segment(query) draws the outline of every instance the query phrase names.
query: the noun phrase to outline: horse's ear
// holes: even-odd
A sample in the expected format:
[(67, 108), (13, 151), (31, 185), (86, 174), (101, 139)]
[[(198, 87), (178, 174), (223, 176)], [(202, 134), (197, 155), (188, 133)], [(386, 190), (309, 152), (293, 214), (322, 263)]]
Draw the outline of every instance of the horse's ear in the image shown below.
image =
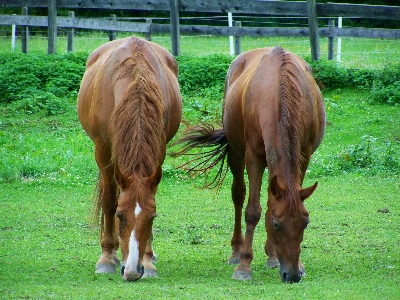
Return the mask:
[(300, 190), (300, 197), (301, 201), (303, 201), (312, 195), (313, 193), (316, 189), (318, 185), (318, 182), (315, 183), (315, 184), (307, 188)]
[(130, 182), (129, 177), (122, 173), (122, 172), (117, 164), (115, 164), (114, 169), (114, 174), (115, 180), (118, 185), (121, 189), (125, 189), (129, 186)]
[(158, 165), (157, 169), (156, 170), (151, 176), (147, 177), (147, 183), (149, 187), (153, 190), (156, 189), (161, 180), (162, 176), (162, 170), (161, 165)]
[(283, 197), (284, 190), (282, 188), (279, 184), (277, 179), (277, 175), (275, 175), (270, 179), (269, 184), (269, 188), (271, 192), (277, 200)]

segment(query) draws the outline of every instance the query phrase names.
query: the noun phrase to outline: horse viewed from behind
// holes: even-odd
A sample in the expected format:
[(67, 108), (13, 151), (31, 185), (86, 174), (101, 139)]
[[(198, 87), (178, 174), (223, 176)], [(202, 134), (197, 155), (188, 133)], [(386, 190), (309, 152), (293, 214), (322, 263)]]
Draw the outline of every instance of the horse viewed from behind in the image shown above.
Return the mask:
[[(231, 192), (235, 211), (234, 231), (231, 242), (232, 254), (229, 260), (229, 264), (239, 264), (234, 271), (233, 278), (243, 280), (252, 279), (251, 262), (253, 258), (252, 242), (255, 228), (261, 217), (260, 192), (264, 170), (268, 167), (268, 208), (265, 214), (265, 225), (268, 237), (265, 244), (265, 251), (268, 256), (267, 267), (280, 267), (280, 274), (282, 282), (299, 282), (304, 272), (304, 268), (300, 261), (300, 247), (304, 231), (309, 221), (309, 214), (303, 202), (317, 189), (317, 183), (307, 188), (301, 188), (311, 155), (321, 143), (325, 128), (325, 111), (320, 91), (312, 76), (310, 67), (302, 58), (279, 47), (250, 50), (238, 56), (231, 64), (226, 79), (222, 117), (223, 129), (215, 129), (209, 124), (188, 128), (183, 138), (177, 142), (185, 146), (173, 155), (186, 154), (194, 148), (204, 149), (197, 158), (191, 160), (187, 163), (196, 162), (196, 166), (188, 170), (204, 172), (221, 162), (218, 177), (212, 182), (221, 183), (225, 156), (233, 177)], [(241, 224), (242, 212), (246, 190), (244, 174), (245, 167), (248, 175), (249, 185), (248, 203), (245, 211), (246, 233), (243, 239)], [(205, 147), (215, 147), (210, 150), (204, 151)]]
[(155, 194), (162, 175), (162, 166), (166, 153), (166, 145), (179, 129), (182, 113), (182, 103), (177, 79), (178, 67), (175, 58), (166, 50), (157, 44), (135, 37), (129, 37), (104, 44), (94, 51), (88, 58), (77, 101), (79, 119), (84, 129), (94, 143), (95, 159), (99, 169), (99, 197), (94, 201), (97, 215), (101, 212), (101, 243), (102, 253), (96, 265), (96, 273), (114, 273), (120, 262), (117, 256), (117, 249), (121, 245), (122, 261), (121, 274), (125, 280), (132, 281), (145, 276), (158, 276), (152, 261), (154, 254), (152, 246), (152, 224), (156, 214)]

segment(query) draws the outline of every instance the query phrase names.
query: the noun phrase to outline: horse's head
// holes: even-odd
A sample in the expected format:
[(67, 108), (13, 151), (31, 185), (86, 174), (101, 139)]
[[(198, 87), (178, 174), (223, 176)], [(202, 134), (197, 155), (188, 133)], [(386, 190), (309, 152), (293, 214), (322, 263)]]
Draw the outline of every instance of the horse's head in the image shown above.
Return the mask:
[[(283, 187), (278, 183), (276, 174), (270, 179), (268, 191), (268, 209), (265, 222), (268, 238), (274, 244), (276, 252), (280, 265), (280, 274), (282, 282), (299, 282), (304, 273), (304, 269), (300, 261), (300, 245), (303, 239), (303, 233), (309, 222), (309, 214), (303, 203), (305, 199), (309, 197), (314, 192), (317, 187), (318, 183), (316, 183), (312, 186), (304, 189), (297, 190), (294, 194), (288, 193), (287, 188)], [(289, 200), (294, 205), (288, 206)], [(296, 199), (288, 199), (289, 196)]]
[(150, 177), (138, 177), (137, 175), (127, 176), (121, 172), (117, 165), (115, 168), (115, 179), (119, 187), (120, 191), (116, 215), (118, 219), (120, 246), (123, 262), (121, 270), (121, 274), (126, 281), (134, 281), (140, 279), (144, 273), (143, 260), (147, 244), (151, 237), (153, 220), (156, 216), (156, 205), (154, 196), (161, 178), (162, 172), (160, 165), (157, 169)]

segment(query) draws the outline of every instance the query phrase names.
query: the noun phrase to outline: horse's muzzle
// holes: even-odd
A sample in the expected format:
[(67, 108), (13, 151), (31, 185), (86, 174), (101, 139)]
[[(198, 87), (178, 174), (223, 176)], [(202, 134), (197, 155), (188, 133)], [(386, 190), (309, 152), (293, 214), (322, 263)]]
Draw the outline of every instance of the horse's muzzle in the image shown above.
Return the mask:
[(290, 272), (289, 271), (284, 269), (285, 268), (281, 268), (280, 271), (281, 278), (282, 282), (287, 283), (298, 283), (301, 279), (304, 274), (304, 271), (301, 269), (297, 270), (299, 271), (292, 272), (294, 271)]

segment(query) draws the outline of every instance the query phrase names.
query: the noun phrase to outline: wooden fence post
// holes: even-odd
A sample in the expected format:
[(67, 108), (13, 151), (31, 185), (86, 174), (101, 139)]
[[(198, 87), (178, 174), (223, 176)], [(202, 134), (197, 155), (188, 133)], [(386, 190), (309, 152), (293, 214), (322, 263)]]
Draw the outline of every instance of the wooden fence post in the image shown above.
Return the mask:
[(180, 38), (179, 17), (179, 0), (170, 0), (170, 23), (171, 45), (171, 51), (174, 56), (179, 56), (180, 54)]
[(48, 54), (51, 54), (56, 53), (57, 49), (57, 0), (48, 0)]
[(328, 45), (328, 60), (333, 60), (334, 52), (334, 29), (335, 23), (334, 25), (334, 20), (329, 20), (328, 23), (329, 30)]
[(146, 32), (145, 36), (147, 41), (151, 41), (151, 37), (152, 23), (152, 19), (146, 18), (146, 23), (149, 24), (149, 30), (150, 31)]
[(320, 47), (319, 43), (318, 26), (317, 14), (316, 5), (316, 0), (307, 0), (307, 12), (308, 18), (309, 32), (310, 38), (311, 52), (312, 60), (316, 61), (319, 60), (320, 56)]
[[(67, 51), (69, 52), (73, 52), (74, 50), (74, 35), (75, 29), (72, 27), (68, 29), (68, 34)], [(68, 17), (72, 19), (75, 18), (75, 14), (74, 11), (69, 11), (68, 13)]]
[[(117, 34), (115, 30), (110, 30), (109, 33), (109, 41), (112, 41), (116, 39)], [(116, 16), (115, 14), (111, 14), (110, 19), (111, 21), (115, 22), (116, 20)]]
[[(239, 55), (241, 52), (241, 37), (239, 36), (235, 36), (235, 55)], [(242, 27), (241, 26), (241, 21), (235, 21), (235, 23), (234, 23), (236, 28)]]
[[(22, 51), (23, 53), (27, 53), (28, 51), (28, 47), (29, 31), (29, 27), (27, 26), (22, 26), (21, 39), (22, 47)], [(26, 7), (22, 7), (21, 11), (21, 15), (24, 16), (28, 16), (28, 8)]]

